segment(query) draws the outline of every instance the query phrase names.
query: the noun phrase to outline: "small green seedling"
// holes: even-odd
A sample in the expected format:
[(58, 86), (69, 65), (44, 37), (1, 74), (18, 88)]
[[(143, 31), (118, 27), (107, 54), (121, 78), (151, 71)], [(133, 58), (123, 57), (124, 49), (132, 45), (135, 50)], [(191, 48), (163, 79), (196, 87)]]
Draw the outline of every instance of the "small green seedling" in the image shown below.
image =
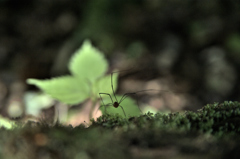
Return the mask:
[[(149, 91), (153, 91), (153, 89), (149, 90), (145, 90), (131, 93), (126, 93), (120, 97), (115, 93), (114, 88), (116, 89), (117, 83), (118, 72), (112, 72), (111, 75), (104, 76), (107, 71), (108, 67), (107, 61), (104, 57), (103, 53), (91, 45), (90, 41), (86, 40), (81, 47), (81, 48), (76, 51), (71, 58), (68, 67), (71, 74), (63, 76), (45, 80), (33, 79), (27, 79), (27, 83), (34, 85), (38, 87), (45, 93), (57, 100), (68, 105), (80, 104), (90, 98), (92, 105), (89, 116), (91, 116), (93, 109), (98, 102), (99, 96), (103, 104), (105, 111), (101, 109), (102, 113), (106, 113), (106, 108), (108, 108), (108, 113), (113, 114), (118, 114), (122, 116), (137, 116), (141, 114), (141, 110), (139, 109), (138, 100), (136, 105), (135, 101), (127, 97), (131, 95), (135, 95), (140, 92)], [(107, 95), (104, 99), (101, 95)], [(113, 92), (111, 93), (103, 93), (105, 92)], [(109, 95), (110, 99), (106, 98)], [(115, 109), (120, 107), (122, 109)], [(109, 103), (106, 105), (103, 103)], [(114, 73), (117, 75), (113, 76)], [(123, 105), (125, 106), (123, 110)], [(112, 100), (115, 99), (115, 101)]]
[(99, 90), (109, 90), (102, 84), (110, 81), (104, 76), (104, 75), (108, 68), (108, 64), (106, 59), (104, 57), (103, 53), (98, 50), (91, 45), (90, 41), (85, 40), (81, 48), (76, 51), (70, 59), (68, 67), (71, 74), (63, 76), (50, 79), (43, 80), (35, 79), (27, 79), (27, 83), (34, 85), (40, 88), (44, 93), (48, 94), (55, 99), (56, 99), (63, 103), (71, 105), (78, 104), (83, 102), (90, 97), (93, 101), (97, 98)]
[[(95, 48), (91, 44), (89, 40), (85, 40), (81, 48), (76, 51), (70, 59), (68, 67), (71, 74), (63, 76), (50, 79), (43, 80), (35, 79), (27, 79), (27, 83), (34, 85), (38, 87), (45, 93), (57, 100), (68, 105), (78, 104), (82, 103), (88, 99), (90, 99), (92, 104), (92, 109), (97, 104), (99, 97), (99, 92), (111, 92), (113, 88), (117, 88), (117, 83), (118, 73), (116, 76), (104, 75), (107, 71), (108, 67), (108, 63), (104, 56), (102, 52)], [(131, 107), (126, 109), (129, 115), (134, 116), (139, 115), (135, 109)], [(135, 105), (133, 100), (127, 99), (125, 104), (133, 106)], [(111, 111), (111, 107), (108, 112), (111, 113), (119, 113), (121, 116), (121, 112), (118, 110)], [(109, 87), (109, 83), (112, 83), (112, 88)], [(114, 95), (116, 99), (116, 95), (114, 94)]]

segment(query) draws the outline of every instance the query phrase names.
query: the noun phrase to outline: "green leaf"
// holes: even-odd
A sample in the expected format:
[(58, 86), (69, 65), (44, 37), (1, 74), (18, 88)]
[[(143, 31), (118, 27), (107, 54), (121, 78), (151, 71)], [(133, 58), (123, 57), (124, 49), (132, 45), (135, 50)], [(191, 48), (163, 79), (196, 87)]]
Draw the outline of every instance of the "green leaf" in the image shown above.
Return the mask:
[(85, 40), (81, 48), (77, 50), (73, 56), (72, 56), (70, 61), (69, 64), (69, 69), (74, 76), (77, 77), (93, 82), (98, 78), (102, 76), (107, 71), (108, 65), (108, 64), (105, 58), (104, 57), (103, 53), (98, 50), (91, 45), (90, 41), (86, 40)]
[(26, 110), (25, 110), (27, 114), (30, 114), (35, 116), (39, 115), (39, 114), (41, 111), (41, 109), (45, 109), (51, 107), (54, 103), (53, 97), (52, 99), (48, 94), (42, 93), (31, 92), (27, 92), (26, 94), (25, 92), (24, 98), (25, 106)]
[[(111, 85), (111, 75), (107, 75), (109, 76), (105, 76), (101, 78), (95, 83), (94, 84), (92, 89), (93, 89), (94, 96), (99, 97), (99, 93), (106, 93), (113, 94), (113, 93)], [(118, 73), (114, 73), (112, 77), (112, 82), (114, 91), (116, 92), (117, 88), (117, 85)]]
[(1, 116), (0, 117), (0, 128), (3, 127), (7, 129), (11, 129), (15, 126), (16, 126), (15, 122), (5, 118)]
[(61, 76), (63, 77), (53, 78), (48, 80), (28, 79), (27, 82), (29, 84), (35, 85), (48, 94), (54, 98), (64, 103), (69, 104), (76, 104), (82, 102), (88, 98), (89, 98), (90, 94), (89, 91), (90, 93), (89, 87), (86, 80), (83, 79), (70, 76)]
[[(124, 99), (120, 104), (123, 108), (125, 112), (127, 117), (134, 116), (139, 116), (141, 113), (137, 104), (136, 103), (132, 98), (128, 97)], [(106, 109), (106, 113), (105, 110), (104, 110), (105, 108), (101, 100), (101, 105), (102, 105), (100, 109), (104, 115), (105, 113), (116, 114), (118, 114), (124, 117), (125, 117), (123, 112), (121, 108), (121, 107), (116, 108), (111, 105), (112, 106), (107, 106)], [(105, 105), (109, 105), (107, 104), (112, 103), (110, 97), (106, 95), (109, 98), (103, 98), (103, 101)], [(119, 102), (122, 96), (117, 95), (116, 98), (117, 96), (118, 102)], [(115, 102), (115, 99), (113, 95), (112, 96), (113, 102)], [(103, 94), (102, 97), (104, 96)]]

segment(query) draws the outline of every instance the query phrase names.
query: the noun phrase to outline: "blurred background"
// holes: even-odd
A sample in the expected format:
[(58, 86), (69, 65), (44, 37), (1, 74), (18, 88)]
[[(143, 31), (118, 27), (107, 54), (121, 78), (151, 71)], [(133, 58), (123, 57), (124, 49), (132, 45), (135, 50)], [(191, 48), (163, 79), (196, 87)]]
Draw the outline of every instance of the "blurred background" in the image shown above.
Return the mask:
[[(150, 91), (139, 95), (138, 99), (141, 104), (152, 106), (145, 109), (142, 105), (141, 110), (152, 109), (162, 111), (172, 111), (191, 110), (195, 111), (208, 103), (219, 102), (227, 100), (239, 101), (240, 95), (239, 75), (240, 59), (240, 2), (232, 0), (216, 0), (212, 1), (204, 0), (187, 0), (183, 1), (173, 0), (116, 0), (112, 1), (106, 0), (80, 0), (76, 1), (60, 0), (20, 0), (0, 0), (0, 114), (4, 117), (27, 119), (31, 116), (43, 116), (48, 120), (53, 120), (56, 102), (36, 92), (38, 88), (26, 84), (26, 78), (33, 78), (44, 79), (62, 75), (69, 74), (67, 67), (68, 61), (76, 49), (80, 47), (84, 39), (90, 39), (95, 46), (104, 52), (109, 64), (109, 73), (115, 69), (128, 71), (120, 73), (117, 93), (121, 94), (155, 88), (169, 91), (155, 94)], [(71, 107), (76, 113), (80, 106)], [(74, 120), (79, 120), (77, 115)]]

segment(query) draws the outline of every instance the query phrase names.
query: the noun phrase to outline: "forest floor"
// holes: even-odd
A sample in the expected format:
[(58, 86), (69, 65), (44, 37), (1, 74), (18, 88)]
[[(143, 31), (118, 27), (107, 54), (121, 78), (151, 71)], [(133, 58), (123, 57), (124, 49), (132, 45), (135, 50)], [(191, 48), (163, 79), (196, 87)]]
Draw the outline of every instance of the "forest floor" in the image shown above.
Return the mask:
[(239, 155), (240, 139), (239, 135), (240, 129), (240, 103), (236, 102), (225, 102), (220, 104), (216, 103), (207, 105), (197, 112), (186, 111), (185, 113), (155, 114), (148, 113), (137, 117), (132, 117), (128, 119), (122, 117), (118, 115), (104, 115), (98, 118), (95, 122), (93, 119), (91, 125), (82, 124), (74, 128), (70, 125), (65, 127), (59, 123), (52, 125), (45, 122), (30, 122), (24, 125), (19, 124), (14, 128), (10, 130), (3, 128), (0, 129), (0, 158), (10, 158), (26, 159), (30, 158), (49, 159), (70, 159), (85, 158), (83, 159), (97, 158), (171, 158), (177, 159), (184, 158), (192, 158), (196, 159), (205, 158), (237, 158)]

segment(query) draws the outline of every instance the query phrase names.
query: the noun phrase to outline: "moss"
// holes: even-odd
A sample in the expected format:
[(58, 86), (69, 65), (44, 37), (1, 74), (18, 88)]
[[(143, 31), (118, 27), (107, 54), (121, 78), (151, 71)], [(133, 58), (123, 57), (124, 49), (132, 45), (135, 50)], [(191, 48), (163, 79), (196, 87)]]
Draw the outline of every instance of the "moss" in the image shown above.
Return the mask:
[(197, 112), (187, 111), (184, 114), (176, 113), (165, 114), (157, 113), (154, 115), (150, 113), (145, 114), (138, 117), (134, 117), (127, 119), (123, 118), (118, 115), (104, 115), (97, 119), (97, 121), (92, 120), (92, 126), (100, 126), (108, 128), (123, 127), (128, 127), (128, 129), (152, 129), (152, 130), (156, 129), (165, 130), (172, 129), (184, 131), (197, 131), (214, 134), (219, 134), (219, 131), (223, 135), (234, 132), (234, 133), (238, 133), (240, 129), (240, 106), (239, 102), (233, 102), (229, 101), (229, 102), (209, 104), (205, 106)]
[(155, 114), (149, 113), (137, 117), (133, 117), (126, 119), (119, 115), (111, 115), (107, 114), (100, 117), (96, 121), (92, 120), (92, 125), (87, 128), (83, 125), (74, 128), (70, 126), (64, 126), (58, 123), (54, 126), (46, 123), (33, 125), (27, 125), (23, 127), (17, 127), (12, 130), (1, 129), (0, 148), (0, 157), (5, 158), (47, 158), (107, 158), (188, 158), (223, 158), (231, 156), (238, 155), (240, 125), (239, 126), (240, 113), (239, 102), (225, 102), (220, 104), (219, 103), (209, 104), (205, 106), (197, 112), (187, 111), (184, 113), (175, 113), (165, 114), (159, 113)]

